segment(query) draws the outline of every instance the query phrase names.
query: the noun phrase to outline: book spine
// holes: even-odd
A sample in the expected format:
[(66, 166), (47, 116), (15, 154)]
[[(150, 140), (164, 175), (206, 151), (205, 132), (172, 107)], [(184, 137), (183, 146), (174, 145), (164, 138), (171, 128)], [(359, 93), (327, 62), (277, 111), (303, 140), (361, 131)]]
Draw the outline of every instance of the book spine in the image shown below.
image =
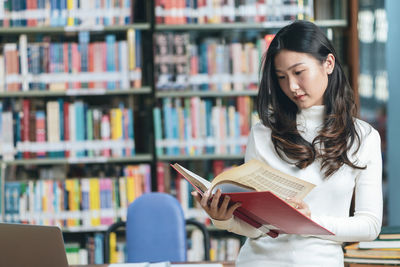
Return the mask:
[[(22, 141), (25, 142), (29, 142), (30, 140), (29, 136), (30, 112), (30, 100), (26, 99), (23, 100), (23, 101), (22, 124)], [(28, 152), (24, 152), (23, 154), (23, 158), (30, 158), (30, 153)]]
[[(112, 108), (110, 112), (111, 133), (111, 140), (123, 140), (123, 127), (122, 114), (122, 110), (119, 108)], [(112, 156), (115, 157), (121, 157), (122, 155), (122, 149), (118, 148), (113, 148), (112, 151)]]
[[(76, 139), (77, 133), (76, 126), (77, 128), (76, 119), (76, 104), (74, 103), (69, 103), (69, 122), (68, 120), (69, 128), (69, 139), (71, 143), (73, 143), (78, 140)], [(76, 156), (76, 151), (74, 150), (70, 150), (69, 152), (69, 156), (73, 158), (77, 157)]]
[[(64, 123), (64, 140), (68, 142), (69, 141), (70, 141), (70, 103), (66, 102), (64, 102), (63, 105)], [(65, 150), (64, 155), (66, 158), (70, 157), (70, 152), (67, 148), (67, 150)]]
[[(106, 70), (111, 72), (115, 72), (116, 71), (115, 60), (115, 56), (116, 36), (111, 34), (106, 36), (106, 56), (107, 54), (106, 63)], [(114, 81), (109, 81), (111, 82), (107, 82), (107, 89), (112, 90), (116, 89), (116, 85)]]
[[(111, 138), (111, 132), (110, 119), (109, 115), (103, 115), (101, 121), (101, 139), (104, 141), (110, 140)], [(110, 157), (111, 156), (111, 152), (109, 148), (106, 148), (102, 150), (102, 155), (106, 157)]]
[(164, 180), (165, 176), (163, 163), (161, 162), (157, 162), (157, 191), (160, 192), (165, 192), (165, 185)]
[(90, 213), (90, 202), (89, 198), (90, 190), (90, 179), (86, 178), (85, 178), (81, 180), (81, 194), (82, 202), (81, 200), (82, 214), (82, 225), (86, 227), (87, 227), (91, 226)]
[[(86, 114), (86, 141), (90, 142), (93, 141), (93, 113), (92, 109), (87, 109)], [(87, 152), (87, 156), (89, 157), (93, 157), (94, 155), (94, 153), (92, 149), (89, 149)]]
[[(85, 123), (85, 110), (84, 103), (81, 101), (76, 101), (75, 104), (75, 140), (79, 142), (80, 141), (84, 141), (85, 139), (85, 128), (86, 130)], [(76, 150), (76, 157), (84, 157), (85, 155), (85, 150)]]

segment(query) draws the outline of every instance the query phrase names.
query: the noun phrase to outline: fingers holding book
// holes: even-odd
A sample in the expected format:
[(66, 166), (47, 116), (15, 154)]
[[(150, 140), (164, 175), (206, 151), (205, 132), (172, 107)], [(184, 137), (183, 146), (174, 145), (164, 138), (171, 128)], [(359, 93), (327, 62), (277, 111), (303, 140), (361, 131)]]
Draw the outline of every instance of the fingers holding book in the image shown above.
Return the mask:
[(287, 198), (286, 201), (296, 209), (304, 215), (309, 218), (311, 218), (311, 212), (307, 203), (302, 200), (300, 200), (293, 198)]
[(202, 196), (197, 192), (192, 192), (193, 196), (196, 200), (212, 219), (217, 220), (226, 220), (230, 219), (233, 215), (233, 213), (237, 208), (241, 206), (241, 203), (235, 203), (230, 205), (230, 196), (221, 196), (221, 191), (217, 189), (217, 191), (213, 196), (210, 191), (206, 191)]

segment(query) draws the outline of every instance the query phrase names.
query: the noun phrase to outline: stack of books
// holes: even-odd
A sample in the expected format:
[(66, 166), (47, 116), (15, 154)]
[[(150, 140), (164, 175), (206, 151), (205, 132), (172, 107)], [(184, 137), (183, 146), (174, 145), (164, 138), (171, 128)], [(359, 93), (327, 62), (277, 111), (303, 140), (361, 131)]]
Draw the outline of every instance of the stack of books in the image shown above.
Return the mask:
[(400, 260), (400, 226), (393, 226), (389, 227), (383, 227), (381, 232), (377, 239), (373, 241), (369, 241), (356, 243), (345, 246), (345, 257), (350, 258), (368, 259), (391, 260)]

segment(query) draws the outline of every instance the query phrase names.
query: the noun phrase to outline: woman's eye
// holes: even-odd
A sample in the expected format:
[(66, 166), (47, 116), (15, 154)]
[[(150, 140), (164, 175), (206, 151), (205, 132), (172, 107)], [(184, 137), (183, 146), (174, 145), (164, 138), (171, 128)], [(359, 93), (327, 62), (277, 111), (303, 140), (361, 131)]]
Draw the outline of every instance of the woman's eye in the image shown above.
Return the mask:
[(296, 70), (295, 75), (300, 75), (303, 71), (303, 70), (299, 71), (297, 71)]
[(284, 76), (277, 76), (278, 79), (281, 80), (285, 78)]

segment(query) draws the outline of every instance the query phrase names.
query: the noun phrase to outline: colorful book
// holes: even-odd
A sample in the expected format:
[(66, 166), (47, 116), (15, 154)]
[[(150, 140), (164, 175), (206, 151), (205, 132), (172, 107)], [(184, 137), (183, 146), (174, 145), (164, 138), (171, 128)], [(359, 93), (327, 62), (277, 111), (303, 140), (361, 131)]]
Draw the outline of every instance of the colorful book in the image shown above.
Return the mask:
[(253, 160), (236, 167), (232, 168), (220, 174), (210, 182), (188, 170), (176, 163), (171, 166), (183, 176), (201, 195), (208, 190), (212, 190), (213, 194), (218, 188), (225, 195), (230, 196), (232, 204), (238, 202), (243, 204), (233, 212), (235, 216), (272, 237), (276, 237), (279, 233), (296, 234), (333, 235), (332, 233), (307, 217), (284, 200), (290, 197), (294, 197), (298, 199), (302, 199), (313, 189), (315, 185), (281, 172), (260, 161)]

